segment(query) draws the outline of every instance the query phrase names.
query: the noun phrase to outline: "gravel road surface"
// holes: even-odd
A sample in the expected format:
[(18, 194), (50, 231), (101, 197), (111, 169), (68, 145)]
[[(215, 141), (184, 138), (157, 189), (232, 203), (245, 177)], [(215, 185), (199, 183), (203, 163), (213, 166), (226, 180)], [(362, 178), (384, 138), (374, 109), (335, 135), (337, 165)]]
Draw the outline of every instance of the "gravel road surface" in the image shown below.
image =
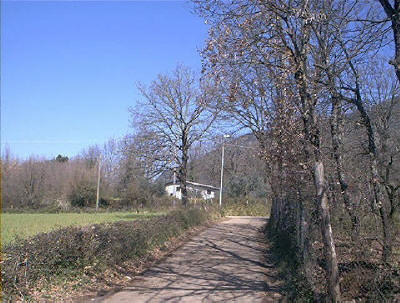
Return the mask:
[(170, 256), (134, 279), (131, 286), (101, 298), (93, 299), (97, 302), (246, 302), (280, 302), (282, 299), (279, 291), (281, 282), (276, 278), (276, 271), (268, 258), (268, 246), (263, 238), (261, 230), (268, 220), (262, 217), (230, 217), (229, 219), (203, 231), (177, 250)]

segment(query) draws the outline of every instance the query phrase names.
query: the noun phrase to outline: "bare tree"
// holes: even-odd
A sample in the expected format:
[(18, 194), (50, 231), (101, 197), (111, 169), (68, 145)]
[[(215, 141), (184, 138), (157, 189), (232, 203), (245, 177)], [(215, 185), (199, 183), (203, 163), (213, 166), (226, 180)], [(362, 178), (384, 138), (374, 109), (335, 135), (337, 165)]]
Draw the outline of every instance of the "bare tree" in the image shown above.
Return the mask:
[[(393, 247), (395, 239), (395, 214), (399, 212), (400, 208), (400, 198), (397, 193), (400, 189), (399, 165), (400, 155), (400, 143), (399, 139), (400, 119), (399, 111), (400, 103), (400, 97), (399, 82), (395, 81), (390, 71), (378, 67), (368, 84), (369, 97), (373, 110), (373, 124), (376, 131), (378, 155), (379, 175), (379, 180), (385, 194), (386, 198), (379, 206), (384, 230), (384, 241), (383, 262), (389, 262), (392, 255)], [(384, 214), (380, 209), (385, 208)]]
[(372, 19), (376, 16), (370, 10), (362, 10), (361, 4), (350, 0), (340, 0), (321, 3), (318, 22), (311, 23), (314, 40), (312, 47), (313, 57), (315, 64), (317, 77), (315, 77), (316, 85), (321, 85), (321, 91), (326, 92), (329, 97), (327, 101), (331, 106), (330, 119), (331, 141), (336, 173), (343, 201), (352, 223), (352, 240), (357, 241), (359, 236), (360, 222), (357, 200), (358, 195), (351, 192), (349, 188), (349, 179), (344, 168), (343, 157), (343, 131), (344, 116), (343, 107), (344, 101), (341, 94), (342, 88), (348, 79), (349, 64), (354, 61), (361, 62), (366, 59), (368, 54), (379, 48), (381, 37), (384, 33), (382, 26), (373, 26), (365, 20)]
[(397, 191), (400, 189), (400, 183), (396, 173), (399, 169), (397, 165), (399, 154), (398, 129), (400, 98), (400, 94), (398, 84), (391, 72), (384, 68), (381, 61), (377, 61), (376, 67), (369, 67), (369, 75), (361, 78), (359, 69), (354, 68), (354, 72), (359, 75), (356, 82), (359, 88), (355, 87), (356, 96), (352, 99), (356, 106), (359, 112), (369, 140), (368, 141), (367, 149), (371, 159), (370, 166), (372, 178), (371, 182), (374, 190), (374, 207), (378, 209), (382, 224), (383, 238), (383, 251), (382, 256), (383, 262), (388, 263), (392, 255), (392, 249), (394, 242), (395, 229), (394, 216), (399, 210), (400, 204), (399, 197), (396, 198)]
[(217, 116), (217, 111), (209, 111), (206, 105), (211, 97), (212, 91), (206, 84), (197, 82), (194, 72), (180, 64), (172, 74), (160, 75), (147, 87), (141, 84), (138, 87), (144, 99), (135, 106), (130, 108), (133, 124), (137, 131), (137, 140), (141, 146), (142, 156), (151, 159), (154, 175), (158, 174), (164, 170), (178, 166), (178, 178), (180, 182), (182, 194), (182, 202), (186, 207), (188, 200), (186, 184), (187, 180), (187, 167), (190, 147), (205, 136), (210, 129)]
[(398, 80), (400, 82), (400, 0), (378, 0), (382, 7), (391, 25), (392, 30), (395, 49), (394, 59), (390, 60), (390, 62), (394, 67)]
[[(351, 1), (347, 4), (350, 9), (339, 12), (338, 17), (341, 21), (333, 25), (330, 32), (333, 38), (330, 43), (324, 45), (324, 40), (319, 31), (314, 28), (320, 47), (320, 55), (329, 48), (334, 49), (334, 53), (330, 55), (325, 54), (325, 58), (320, 61), (319, 67), (327, 77), (322, 81), (332, 96), (332, 124), (332, 135), (334, 152), (336, 156), (337, 170), (343, 193), (343, 197), (354, 225), (356, 229), (357, 221), (355, 210), (349, 200), (344, 173), (341, 168), (340, 149), (340, 103), (344, 101), (355, 106), (360, 115), (362, 124), (367, 134), (367, 149), (370, 159), (371, 182), (373, 190), (373, 204), (379, 211), (382, 222), (384, 239), (383, 252), (383, 259), (386, 263), (391, 256), (392, 235), (389, 212), (384, 193), (384, 186), (382, 180), (381, 165), (379, 161), (381, 152), (378, 143), (378, 139), (373, 119), (369, 111), (371, 95), (369, 87), (374, 73), (371, 68), (371, 62), (375, 62), (370, 54), (380, 48), (380, 38), (384, 33), (384, 28), (376, 26), (372, 26), (366, 21), (359, 21), (355, 31), (351, 19), (361, 19), (353, 12), (354, 8)], [(367, 15), (363, 19), (368, 20), (373, 18)], [(334, 56), (337, 60), (329, 60)], [(383, 63), (375, 61), (379, 66)]]
[[(320, 9), (320, 1), (234, 1), (229, 5), (222, 1), (212, 2), (212, 6), (208, 1), (195, 1), (198, 5), (200, 11), (213, 25), (210, 38), (205, 53), (211, 73), (223, 69), (225, 65), (232, 66), (241, 65), (266, 66), (273, 70), (276, 78), (275, 84), (281, 82), (287, 84), (285, 88), (294, 87), (295, 96), (291, 100), (298, 109), (299, 116), (303, 124), (302, 136), (298, 140), (302, 140), (309, 170), (314, 178), (315, 197), (317, 202), (316, 207), (319, 211), (320, 227), (323, 242), (329, 282), (328, 292), (332, 301), (339, 302), (341, 297), (339, 285), (338, 268), (335, 245), (331, 225), (321, 145), (321, 140), (318, 117), (318, 108), (320, 89), (315, 83), (315, 62), (312, 57), (312, 24), (318, 21)], [(234, 91), (239, 85), (232, 82)], [(253, 99), (250, 100), (248, 107), (252, 106)], [(247, 111), (246, 115), (255, 113)], [(283, 90), (280, 94), (284, 97)], [(262, 111), (261, 116), (266, 114)]]

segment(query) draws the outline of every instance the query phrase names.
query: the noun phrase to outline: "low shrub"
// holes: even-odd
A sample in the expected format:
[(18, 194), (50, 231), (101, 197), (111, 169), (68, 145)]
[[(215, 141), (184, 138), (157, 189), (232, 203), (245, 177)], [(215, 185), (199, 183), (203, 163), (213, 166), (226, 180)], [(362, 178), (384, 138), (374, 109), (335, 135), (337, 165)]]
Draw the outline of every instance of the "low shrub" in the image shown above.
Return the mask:
[(199, 209), (188, 209), (186, 210), (177, 210), (165, 215), (146, 220), (124, 221), (107, 224), (98, 224), (81, 227), (70, 227), (57, 230), (52, 232), (39, 234), (27, 240), (19, 240), (3, 248), (2, 262), (2, 288), (3, 299), (12, 301), (17, 296), (22, 297), (27, 296), (31, 287), (41, 280), (52, 278), (58, 275), (76, 275), (83, 272), (87, 267), (100, 267), (118, 265), (131, 258), (138, 258), (156, 247), (161, 246), (164, 242), (190, 228), (204, 223), (211, 218), (211, 214)]
[(288, 302), (321, 302), (315, 299), (311, 286), (308, 283), (296, 252), (296, 249), (291, 241), (288, 233), (277, 233), (268, 225), (266, 225), (264, 231), (266, 242), (270, 242), (270, 251), (276, 267), (278, 268), (278, 275), (285, 282), (282, 286), (282, 290)]

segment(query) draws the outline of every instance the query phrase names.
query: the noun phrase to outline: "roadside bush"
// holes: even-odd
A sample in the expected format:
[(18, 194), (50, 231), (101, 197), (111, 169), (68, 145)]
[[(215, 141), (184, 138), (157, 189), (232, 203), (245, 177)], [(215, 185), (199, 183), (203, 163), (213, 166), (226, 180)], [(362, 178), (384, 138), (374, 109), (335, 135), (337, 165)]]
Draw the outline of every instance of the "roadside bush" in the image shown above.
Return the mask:
[(280, 276), (285, 283), (281, 286), (284, 293), (288, 302), (319, 302), (314, 296), (311, 286), (308, 282), (302, 269), (298, 256), (296, 254), (296, 248), (288, 235), (294, 231), (289, 231), (277, 233), (272, 230), (268, 224), (264, 228), (264, 234), (267, 242), (271, 244), (270, 247), (271, 256), (278, 270), (279, 278)]
[(130, 259), (141, 257), (151, 250), (164, 244), (167, 240), (180, 234), (187, 229), (204, 223), (211, 218), (211, 214), (198, 209), (176, 210), (167, 215), (157, 217), (147, 220), (124, 221), (108, 224), (98, 224), (82, 227), (70, 227), (47, 233), (41, 233), (27, 240), (18, 240), (13, 244), (3, 248), (2, 281), (3, 299), (13, 301), (18, 297), (24, 297), (28, 295), (31, 288), (42, 279), (48, 280), (58, 275), (77, 275), (81, 273), (88, 267), (100, 267), (118, 265)]

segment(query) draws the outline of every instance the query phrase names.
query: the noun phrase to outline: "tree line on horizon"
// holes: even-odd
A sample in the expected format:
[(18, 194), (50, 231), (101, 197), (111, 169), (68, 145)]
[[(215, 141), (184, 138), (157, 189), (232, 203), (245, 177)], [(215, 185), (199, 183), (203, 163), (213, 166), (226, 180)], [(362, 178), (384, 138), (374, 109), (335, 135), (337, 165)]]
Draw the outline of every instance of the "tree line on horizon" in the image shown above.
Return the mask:
[[(101, 167), (100, 174), (100, 206), (104, 208), (129, 209), (135, 209), (143, 207), (169, 206), (172, 202), (164, 196), (164, 184), (173, 180), (173, 171), (146, 167), (145, 159), (141, 158), (134, 139), (130, 135), (120, 139), (111, 139), (102, 146), (94, 144), (73, 157), (68, 157), (61, 154), (52, 159), (34, 156), (24, 159), (17, 158), (8, 147), (4, 149), (1, 160), (2, 176), (2, 211), (34, 210), (51, 211), (65, 211), (75, 208), (94, 208), (96, 203), (96, 193), (99, 162)], [(248, 157), (247, 150), (233, 148), (226, 148), (225, 160), (224, 197), (231, 198), (243, 197), (256, 198), (264, 198), (268, 189), (262, 167), (264, 163), (258, 156), (257, 152), (253, 152), (252, 156)], [(220, 181), (221, 153), (221, 139), (216, 139), (206, 144), (193, 146), (189, 152), (187, 180), (218, 186)], [(257, 143), (254, 138), (247, 135), (231, 140), (236, 144), (245, 142), (252, 146), (257, 147)], [(157, 170), (159, 175), (153, 176)]]

